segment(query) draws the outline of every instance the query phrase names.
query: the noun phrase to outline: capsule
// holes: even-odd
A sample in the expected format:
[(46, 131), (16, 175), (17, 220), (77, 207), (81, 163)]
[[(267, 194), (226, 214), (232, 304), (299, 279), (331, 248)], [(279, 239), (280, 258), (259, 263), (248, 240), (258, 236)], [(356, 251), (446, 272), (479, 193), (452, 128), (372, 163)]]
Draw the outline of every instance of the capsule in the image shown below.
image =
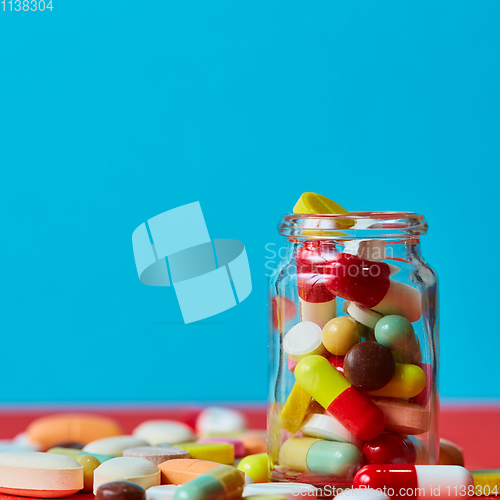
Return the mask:
[(233, 500), (241, 497), (244, 485), (244, 474), (233, 466), (222, 465), (202, 475), (193, 480), (178, 487), (174, 495), (174, 500)]
[(395, 372), (390, 382), (380, 389), (368, 392), (369, 395), (373, 396), (388, 397), (402, 399), (407, 399), (415, 397), (422, 392), (426, 385), (426, 376), (423, 370), (418, 365), (403, 363), (396, 363)]
[(362, 460), (362, 455), (359, 449), (355, 445), (348, 443), (337, 442), (307, 437), (294, 437), (289, 439), (282, 445), (279, 455), (279, 462), (281, 466), (291, 470), (303, 472), (308, 472), (343, 477), (353, 477), (356, 470), (360, 467)]
[(362, 488), (379, 489), (385, 492), (389, 497), (413, 497), (460, 498), (472, 496), (474, 492), (474, 484), (473, 477), (468, 470), (460, 466), (422, 465), (377, 465), (371, 464), (360, 469), (355, 476), (353, 482), (353, 488)]
[(332, 366), (326, 358), (316, 355), (303, 358), (297, 365), (294, 372), (297, 382), (320, 404), (358, 439), (365, 441), (373, 439), (382, 433), (385, 425), (385, 417), (383, 413), (371, 400), (351, 386), (350, 382)]

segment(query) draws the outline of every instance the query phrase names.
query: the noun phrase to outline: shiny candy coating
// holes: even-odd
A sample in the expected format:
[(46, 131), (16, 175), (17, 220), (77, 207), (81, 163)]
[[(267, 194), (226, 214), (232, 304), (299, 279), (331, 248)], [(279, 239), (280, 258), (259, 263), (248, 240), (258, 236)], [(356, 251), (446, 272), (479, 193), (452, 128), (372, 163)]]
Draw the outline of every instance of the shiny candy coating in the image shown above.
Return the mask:
[(96, 493), (96, 500), (145, 500), (146, 496), (144, 489), (132, 483), (124, 481), (117, 481), (113, 482), (110, 482), (99, 487)]
[(367, 463), (378, 464), (414, 464), (417, 456), (415, 447), (410, 438), (406, 436), (390, 432), (385, 432), (373, 440), (366, 442), (363, 448), (363, 454)]
[(370, 390), (369, 395), (376, 396), (405, 399), (413, 398), (422, 392), (426, 384), (426, 376), (424, 372), (419, 366), (411, 364), (396, 363), (396, 367), (394, 375), (387, 385), (380, 389), (371, 391)]
[(351, 348), (361, 340), (356, 322), (348, 316), (341, 316), (331, 320), (323, 327), (322, 334), (322, 341), (324, 346), (331, 354), (341, 356), (345, 355)]
[(388, 384), (394, 375), (396, 363), (390, 350), (386, 347), (376, 342), (367, 341), (355, 345), (349, 350), (344, 359), (344, 373), (354, 387), (363, 391), (368, 391), (380, 389)]
[(241, 460), (238, 465), (237, 468), (248, 476), (256, 483), (267, 483), (269, 480), (269, 459), (267, 453), (261, 453), (259, 454), (249, 455)]
[(90, 455), (82, 454), (73, 457), (79, 464), (83, 466), (84, 484), (83, 491), (90, 492), (93, 490), (94, 471), (100, 466), (100, 462), (94, 457)]

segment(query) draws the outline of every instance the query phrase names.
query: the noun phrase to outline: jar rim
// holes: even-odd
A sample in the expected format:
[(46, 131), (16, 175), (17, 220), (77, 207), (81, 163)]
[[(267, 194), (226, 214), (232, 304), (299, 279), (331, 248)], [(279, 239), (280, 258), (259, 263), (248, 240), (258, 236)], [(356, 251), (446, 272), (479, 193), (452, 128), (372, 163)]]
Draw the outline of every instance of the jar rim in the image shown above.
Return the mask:
[(423, 215), (416, 212), (394, 211), (354, 211), (347, 214), (312, 214), (288, 213), (283, 216), (278, 227), (280, 233), (290, 239), (305, 240), (326, 240), (330, 239), (339, 240), (353, 239), (392, 238), (407, 239), (417, 237), (426, 233), (428, 228), (427, 224)]

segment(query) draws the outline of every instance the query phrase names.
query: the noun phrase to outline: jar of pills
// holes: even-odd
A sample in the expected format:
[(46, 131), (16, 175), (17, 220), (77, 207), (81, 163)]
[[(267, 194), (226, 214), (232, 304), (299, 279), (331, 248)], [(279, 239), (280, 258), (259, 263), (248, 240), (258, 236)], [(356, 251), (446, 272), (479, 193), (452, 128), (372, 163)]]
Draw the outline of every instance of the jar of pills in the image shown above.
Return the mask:
[(285, 255), (270, 277), (269, 301), (270, 363), (269, 382), (268, 447), (271, 481), (299, 482), (340, 488), (350, 486), (357, 471), (366, 464), (437, 464), (439, 457), (437, 370), (437, 277), (421, 255), (420, 238), (426, 233), (427, 225), (422, 214), (400, 212), (346, 212), (319, 214), (307, 207), (308, 213), (285, 214), (279, 225), (279, 231), (286, 239)]

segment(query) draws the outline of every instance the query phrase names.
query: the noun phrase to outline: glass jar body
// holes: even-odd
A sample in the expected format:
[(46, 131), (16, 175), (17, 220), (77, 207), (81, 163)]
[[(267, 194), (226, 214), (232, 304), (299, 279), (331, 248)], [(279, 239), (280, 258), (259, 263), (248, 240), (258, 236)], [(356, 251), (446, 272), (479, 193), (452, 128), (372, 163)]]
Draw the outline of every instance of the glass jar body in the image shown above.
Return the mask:
[(422, 258), (418, 236), (401, 234), (377, 234), (374, 238), (341, 232), (339, 237), (307, 237), (307, 229), (298, 238), (288, 235), (284, 256), (270, 278), (269, 299), (269, 345), (270, 351), (268, 425), (268, 446), (271, 480), (309, 483), (317, 486), (346, 487), (351, 485), (355, 474), (362, 466), (373, 463), (416, 464), (437, 464), (439, 457), (437, 370), (437, 278)]

